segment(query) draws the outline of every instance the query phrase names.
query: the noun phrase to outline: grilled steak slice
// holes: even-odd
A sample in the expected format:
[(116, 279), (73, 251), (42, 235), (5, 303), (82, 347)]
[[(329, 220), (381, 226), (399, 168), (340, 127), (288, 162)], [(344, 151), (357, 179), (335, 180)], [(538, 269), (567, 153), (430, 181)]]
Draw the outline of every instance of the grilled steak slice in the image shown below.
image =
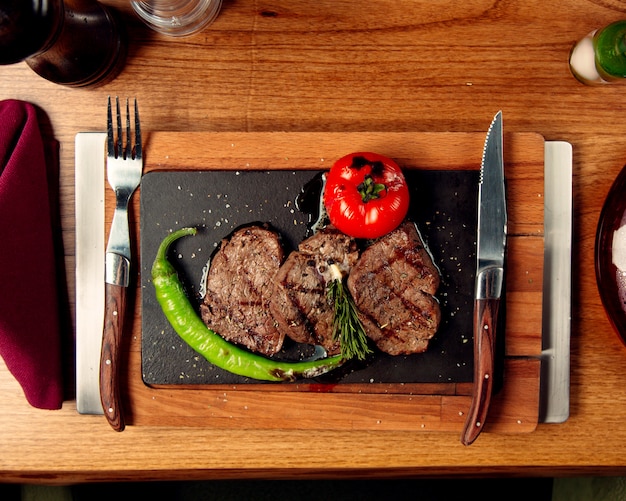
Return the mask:
[(273, 355), (281, 349), (284, 337), (269, 312), (269, 305), (273, 289), (273, 279), (284, 259), (284, 251), (278, 234), (264, 227), (258, 226), (249, 226), (238, 230), (222, 241), (220, 247), (212, 259), (206, 282), (206, 294), (200, 308), (201, 317), (207, 326), (228, 340), (246, 347), (251, 350), (267, 355)]
[(334, 278), (328, 266), (336, 263), (345, 275), (358, 258), (358, 253), (355, 240), (333, 228), (326, 228), (300, 243), (298, 250), (291, 253), (275, 276), (276, 292), (270, 304), (271, 313), (278, 323), (281, 331), (298, 343), (315, 344), (324, 347), (329, 355), (340, 353), (340, 343), (333, 339), (334, 306), (327, 299), (327, 286)]
[(360, 317), (367, 333), (381, 351), (394, 355), (420, 353), (427, 349), (429, 341), (438, 329), (441, 316), (439, 304), (434, 295), (440, 283), (439, 273), (424, 245), (414, 223), (404, 222), (399, 228), (379, 239), (364, 251), (348, 277), (348, 287), (359, 310)]

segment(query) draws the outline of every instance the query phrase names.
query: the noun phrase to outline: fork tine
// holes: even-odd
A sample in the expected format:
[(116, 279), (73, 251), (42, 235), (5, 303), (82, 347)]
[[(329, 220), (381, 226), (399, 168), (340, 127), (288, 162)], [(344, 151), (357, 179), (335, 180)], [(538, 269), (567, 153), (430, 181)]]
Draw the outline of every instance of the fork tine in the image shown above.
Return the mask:
[(115, 149), (113, 128), (112, 115), (111, 102), (111, 98), (109, 95), (108, 99), (107, 116), (107, 155), (111, 156), (111, 155), (115, 156)]
[(116, 105), (116, 135), (114, 131), (112, 112), (111, 96), (109, 95), (107, 109), (107, 154), (115, 158), (132, 159), (142, 159), (142, 146), (139, 113), (137, 99), (134, 99), (134, 122), (135, 130), (134, 145), (131, 139), (131, 124), (129, 98), (126, 99), (126, 120), (125, 125), (126, 133), (126, 137), (124, 137), (122, 126), (122, 115), (118, 95), (115, 99)]
[(136, 97), (134, 101), (135, 123), (135, 159), (142, 159), (142, 142), (141, 137), (140, 122), (138, 108), (137, 100)]
[(116, 147), (115, 158), (122, 156), (122, 134), (121, 117), (119, 99), (116, 95), (116, 101), (117, 123), (117, 136)]
[(130, 132), (131, 128), (130, 127), (130, 118), (129, 101), (127, 97), (126, 102), (126, 143), (124, 151), (124, 159), (131, 159), (132, 149), (132, 144)]

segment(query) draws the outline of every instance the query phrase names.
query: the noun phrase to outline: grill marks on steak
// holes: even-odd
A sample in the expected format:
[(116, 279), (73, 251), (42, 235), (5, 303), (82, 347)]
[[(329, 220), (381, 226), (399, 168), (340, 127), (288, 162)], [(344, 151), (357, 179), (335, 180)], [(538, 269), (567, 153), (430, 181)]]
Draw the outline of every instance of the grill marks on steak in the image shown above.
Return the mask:
[(379, 239), (364, 251), (348, 277), (348, 287), (359, 310), (360, 317), (367, 333), (381, 351), (394, 355), (420, 353), (427, 349), (429, 341), (438, 329), (441, 317), (440, 306), (434, 295), (440, 283), (440, 275), (424, 245), (415, 225), (410, 222), (405, 222), (399, 228)]
[(344, 274), (348, 272), (358, 259), (358, 252), (355, 240), (333, 228), (326, 228), (301, 242), (297, 251), (291, 252), (275, 277), (275, 293), (270, 304), (270, 310), (277, 322), (281, 331), (297, 342), (302, 343), (322, 345), (330, 356), (340, 352), (339, 342), (333, 339), (334, 306), (327, 299), (327, 285), (334, 277), (329, 268), (331, 264), (337, 264)]
[(341, 348), (333, 335), (334, 309), (327, 296), (328, 284), (335, 279), (329, 267), (335, 263), (348, 278), (347, 285), (359, 311), (359, 315), (368, 336), (380, 350), (391, 355), (398, 355), (424, 352), (439, 326), (441, 315), (439, 304), (434, 296), (439, 286), (440, 276), (414, 224), (406, 221), (399, 228), (375, 241), (359, 255), (356, 240), (329, 226), (301, 242), (297, 250), (290, 253), (286, 260), (279, 235), (264, 226), (250, 226), (237, 230), (222, 242), (211, 263), (206, 282), (206, 294), (200, 309), (202, 320), (212, 329), (226, 339), (263, 354), (271, 356), (281, 350), (285, 335), (299, 343), (320, 345), (331, 355), (338, 354)]
[(200, 314), (206, 325), (226, 339), (266, 355), (273, 355), (281, 349), (284, 338), (284, 330), (280, 330), (270, 312), (269, 304), (273, 293), (273, 279), (284, 259), (284, 252), (278, 233), (257, 225), (239, 229), (222, 241), (220, 247), (212, 259), (206, 282), (206, 294), (200, 307)]

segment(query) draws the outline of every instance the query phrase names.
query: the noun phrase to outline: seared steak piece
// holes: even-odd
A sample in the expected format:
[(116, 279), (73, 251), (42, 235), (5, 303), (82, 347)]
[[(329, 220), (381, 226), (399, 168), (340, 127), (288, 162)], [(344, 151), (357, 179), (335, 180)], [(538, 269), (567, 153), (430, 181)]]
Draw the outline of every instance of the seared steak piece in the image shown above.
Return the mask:
[(337, 264), (344, 274), (348, 272), (358, 258), (358, 252), (355, 241), (350, 237), (332, 228), (326, 228), (301, 242), (297, 251), (291, 252), (275, 277), (276, 290), (270, 305), (271, 313), (278, 323), (280, 330), (296, 342), (323, 346), (329, 355), (340, 353), (340, 346), (338, 341), (333, 340), (334, 307), (327, 298), (327, 285), (335, 278), (329, 269), (331, 264)]
[(249, 226), (238, 230), (222, 241), (220, 247), (212, 259), (206, 281), (206, 294), (200, 308), (201, 317), (207, 326), (226, 339), (246, 347), (251, 350), (267, 355), (276, 354), (282, 347), (284, 336), (269, 312), (269, 305), (273, 290), (273, 279), (284, 259), (284, 251), (278, 234), (264, 227), (258, 226)]
[(353, 267), (347, 281), (348, 287), (359, 310), (360, 317), (367, 333), (381, 351), (394, 355), (420, 353), (427, 349), (429, 341), (438, 329), (441, 316), (439, 304), (434, 295), (440, 283), (439, 273), (424, 245), (414, 223), (404, 222), (399, 228), (382, 237), (365, 250), (358, 261)]

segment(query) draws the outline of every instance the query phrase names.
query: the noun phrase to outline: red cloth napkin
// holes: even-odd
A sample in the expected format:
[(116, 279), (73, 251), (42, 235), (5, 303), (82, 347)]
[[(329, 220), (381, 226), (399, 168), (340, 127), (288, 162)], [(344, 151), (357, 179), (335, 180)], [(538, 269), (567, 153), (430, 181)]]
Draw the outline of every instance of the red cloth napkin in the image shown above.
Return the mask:
[(52, 227), (52, 200), (48, 181), (50, 172), (58, 172), (58, 158), (47, 159), (34, 105), (16, 100), (0, 101), (0, 353), (10, 371), (21, 385), (27, 400), (34, 407), (45, 409), (60, 409), (63, 401), (63, 382), (59, 294), (55, 256), (55, 239)]

